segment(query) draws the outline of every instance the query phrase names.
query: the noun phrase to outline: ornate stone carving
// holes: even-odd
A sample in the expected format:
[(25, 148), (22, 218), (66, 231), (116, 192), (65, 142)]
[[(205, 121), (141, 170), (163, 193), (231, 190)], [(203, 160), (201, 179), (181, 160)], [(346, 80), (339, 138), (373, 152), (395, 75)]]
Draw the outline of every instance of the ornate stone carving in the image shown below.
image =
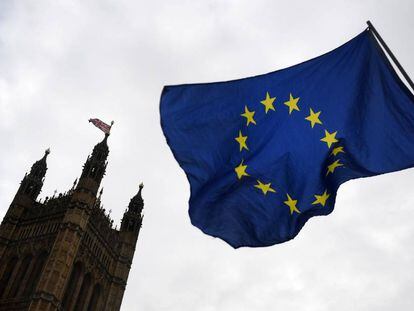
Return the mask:
[[(100, 285), (101, 290), (97, 305), (102, 310), (119, 310), (132, 260), (139, 231), (141, 227), (143, 202), (141, 184), (137, 194), (131, 201), (122, 221), (121, 230), (115, 229), (109, 213), (102, 207), (102, 188), (97, 198), (100, 183), (105, 173), (107, 164), (108, 148), (107, 137), (95, 146), (92, 153), (85, 162), (81, 176), (68, 191), (37, 201), (37, 197), (41, 190), (47, 168), (46, 159), (51, 151), (47, 150), (44, 156), (32, 166), (30, 173), (25, 175), (18, 191), (0, 227), (0, 281), (7, 282), (5, 290), (13, 285), (15, 275), (23, 275), (19, 269), (19, 264), (26, 255), (31, 254), (33, 260), (42, 257), (42, 266), (33, 262), (27, 265), (29, 271), (24, 271), (24, 282), (18, 285), (34, 284), (31, 292), (24, 296), (3, 299), (0, 292), (0, 310), (17, 308), (31, 310), (57, 309), (62, 310), (71, 309), (74, 304), (65, 305), (65, 295), (70, 291), (75, 296), (70, 298), (75, 301), (81, 287)], [(7, 263), (16, 256), (17, 260), (16, 267), (10, 265), (9, 271), (5, 271)], [(83, 279), (90, 272), (93, 281), (83, 284)], [(89, 295), (81, 299), (87, 304), (92, 292), (89, 287)], [(21, 288), (18, 293), (25, 293), (29, 290)]]

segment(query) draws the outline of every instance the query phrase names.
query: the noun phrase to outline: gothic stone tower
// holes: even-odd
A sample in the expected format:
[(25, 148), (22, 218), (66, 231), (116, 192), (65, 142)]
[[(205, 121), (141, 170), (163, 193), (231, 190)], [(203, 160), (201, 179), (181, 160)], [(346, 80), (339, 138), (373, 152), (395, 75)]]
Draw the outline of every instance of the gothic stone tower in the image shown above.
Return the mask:
[(51, 198), (46, 197), (43, 203), (37, 199), (42, 187), (47, 168), (46, 161), (49, 149), (40, 160), (33, 164), (29, 174), (26, 174), (0, 226), (0, 310), (119, 310), (120, 308), (142, 221), (143, 200), (140, 194), (144, 186), (140, 185), (138, 193), (132, 198), (122, 220), (120, 230), (114, 229), (112, 220), (101, 206), (101, 193), (97, 195), (107, 164), (108, 148), (106, 135), (103, 141), (95, 146), (92, 153), (87, 159), (78, 182), (67, 192)]

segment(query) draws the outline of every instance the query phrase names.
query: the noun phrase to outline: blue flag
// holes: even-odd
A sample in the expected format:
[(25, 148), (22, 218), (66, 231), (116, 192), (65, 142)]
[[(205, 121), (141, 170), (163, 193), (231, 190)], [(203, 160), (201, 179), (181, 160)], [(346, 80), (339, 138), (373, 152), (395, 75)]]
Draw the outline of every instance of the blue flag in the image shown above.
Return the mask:
[(222, 239), (235, 248), (245, 246), (254, 247), (267, 246), (293, 239), (310, 217), (318, 215), (327, 215), (333, 211), (338, 186), (351, 179), (371, 176), (404, 169), (414, 166), (414, 96), (398, 77), (371, 33), (367, 30), (340, 47), (324, 55), (289, 68), (258, 76), (226, 82), (165, 86), (160, 103), (161, 124), (168, 143), (176, 159), (187, 175), (191, 188), (189, 211), (192, 224), (207, 234)]

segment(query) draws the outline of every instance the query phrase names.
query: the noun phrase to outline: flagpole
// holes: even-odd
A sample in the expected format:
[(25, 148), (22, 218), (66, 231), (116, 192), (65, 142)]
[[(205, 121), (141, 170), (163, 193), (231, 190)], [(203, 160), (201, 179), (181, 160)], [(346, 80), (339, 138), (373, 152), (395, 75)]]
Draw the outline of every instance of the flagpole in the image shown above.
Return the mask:
[(111, 130), (114, 123), (114, 122), (112, 119), (110, 126), (108, 135), (110, 135), (110, 130)]
[(414, 84), (413, 82), (404, 69), (382, 38), (373, 25), (370, 21), (367, 21), (368, 26), (369, 28), (368, 29), (373, 33), (392, 60), (399, 70), (410, 86), (413, 91), (414, 91)]

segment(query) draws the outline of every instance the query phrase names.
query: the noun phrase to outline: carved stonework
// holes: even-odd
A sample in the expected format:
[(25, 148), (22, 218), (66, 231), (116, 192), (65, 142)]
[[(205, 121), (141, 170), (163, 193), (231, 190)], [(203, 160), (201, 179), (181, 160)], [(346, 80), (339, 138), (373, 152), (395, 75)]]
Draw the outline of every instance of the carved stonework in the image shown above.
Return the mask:
[(13, 201), (0, 227), (0, 310), (69, 310), (83, 305), (85, 310), (119, 310), (128, 276), (142, 220), (143, 201), (141, 196), (142, 186), (140, 186), (138, 194), (132, 199), (124, 215), (120, 231), (115, 229), (110, 214), (101, 205), (102, 189), (97, 198), (100, 182), (105, 174), (109, 150), (106, 138), (95, 146), (91, 155), (87, 159), (80, 177), (67, 192), (53, 195), (42, 200), (36, 199), (42, 187), (47, 169), (46, 158), (50, 151), (46, 152), (42, 159), (36, 162), (25, 176)]

